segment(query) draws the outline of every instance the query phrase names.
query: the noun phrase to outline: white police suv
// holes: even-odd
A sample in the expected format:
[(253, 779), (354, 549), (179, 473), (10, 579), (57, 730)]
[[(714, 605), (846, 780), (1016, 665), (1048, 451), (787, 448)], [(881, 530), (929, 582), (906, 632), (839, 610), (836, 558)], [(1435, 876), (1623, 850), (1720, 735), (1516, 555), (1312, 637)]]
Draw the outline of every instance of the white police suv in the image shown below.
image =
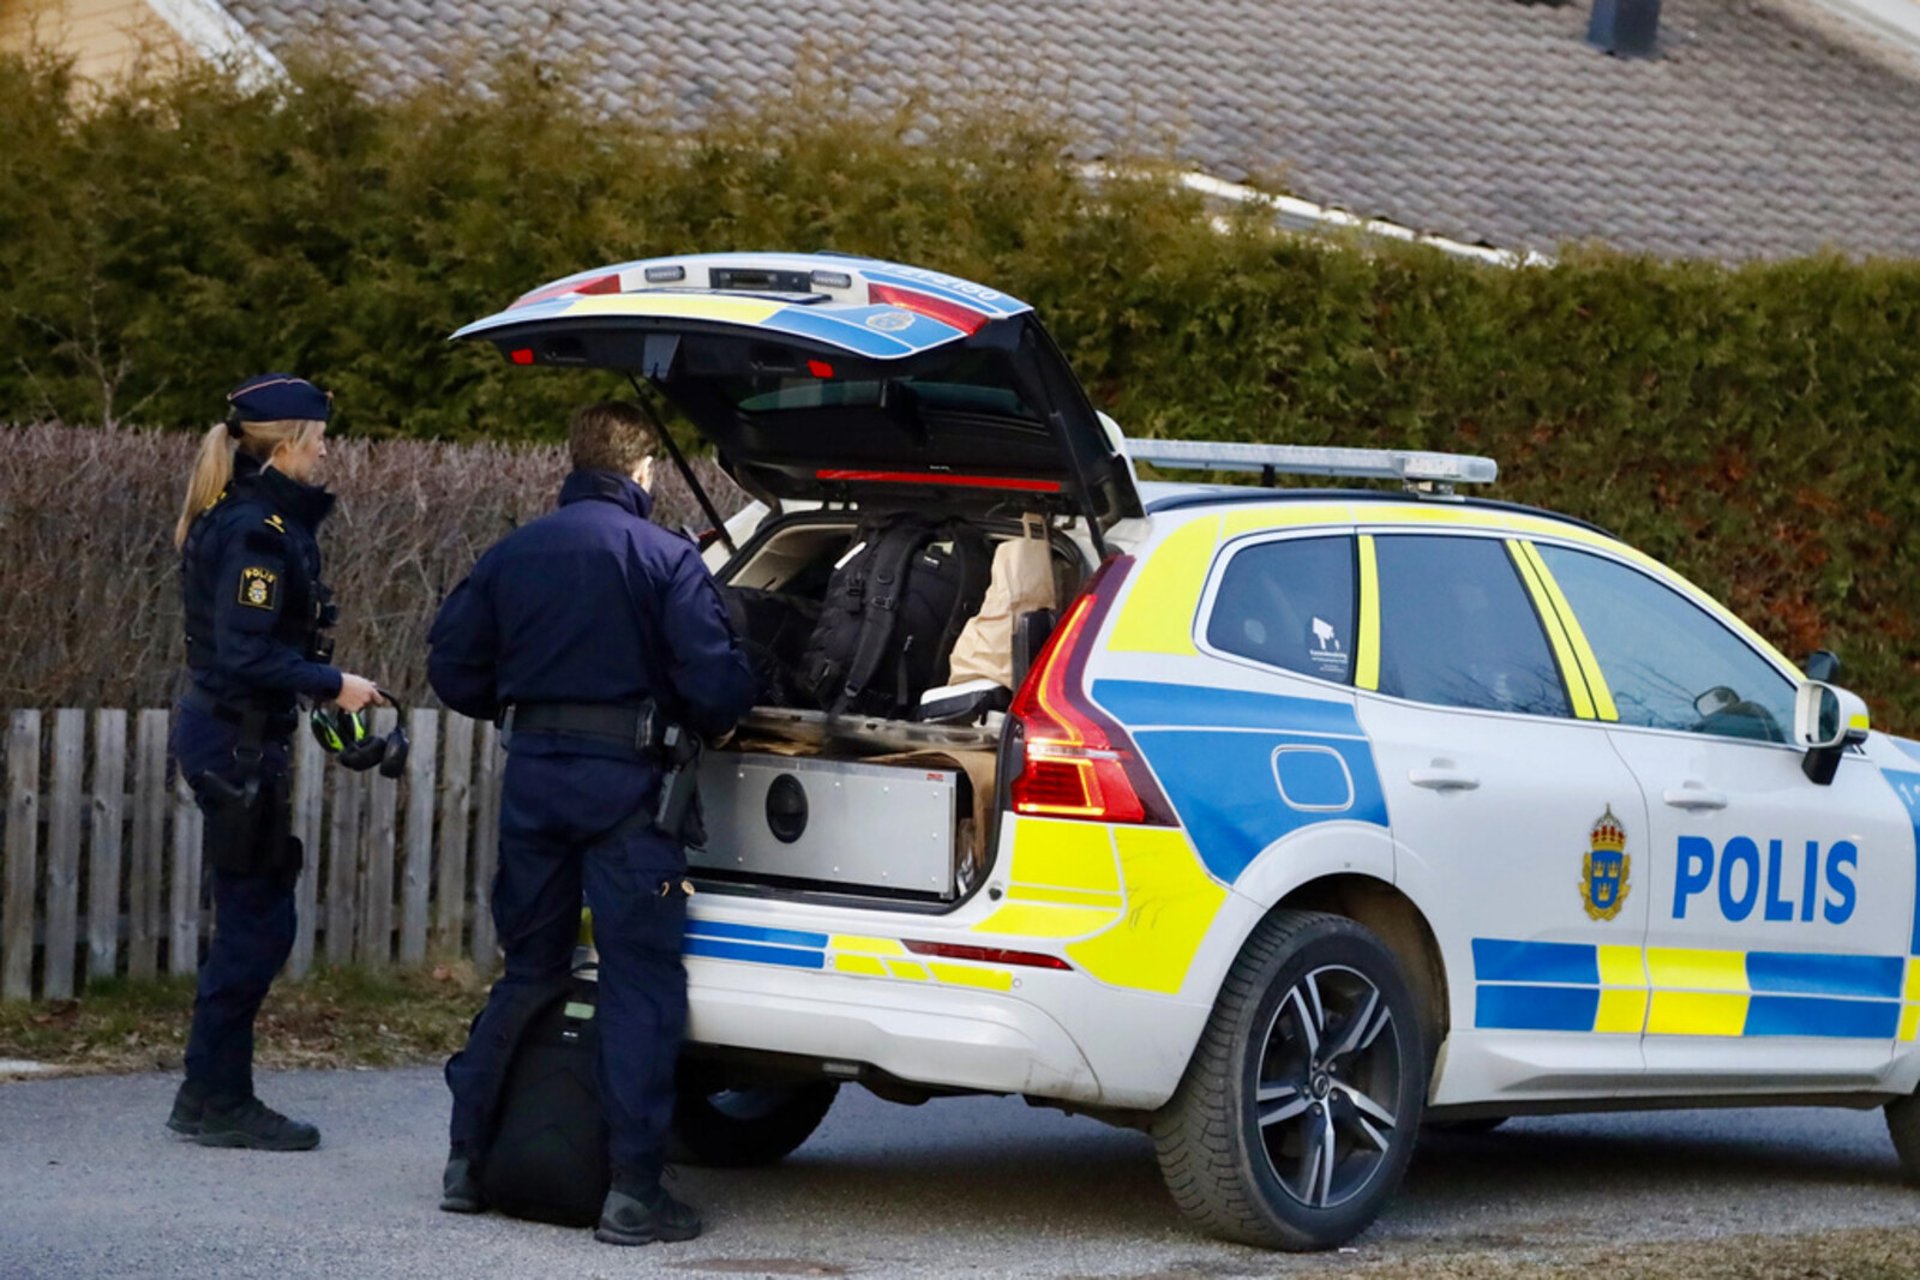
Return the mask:
[[(693, 1015), (677, 1134), (683, 1157), (731, 1165), (777, 1159), (806, 1139), (843, 1081), (904, 1102), (975, 1091), (1014, 1094), (1150, 1129), (1179, 1206), (1215, 1234), (1276, 1248), (1325, 1248), (1362, 1231), (1393, 1195), (1424, 1121), (1490, 1124), (1513, 1114), (1682, 1105), (1883, 1104), (1904, 1166), (1920, 1172), (1920, 921), (1915, 920), (1920, 745), (1876, 733), (1824, 654), (1803, 674), (1732, 614), (1671, 570), (1579, 521), (1454, 492), (1495, 477), (1489, 460), (1446, 455), (1126, 440), (1095, 411), (1028, 307), (993, 290), (926, 270), (837, 255), (728, 254), (629, 262), (563, 279), (466, 328), (518, 363), (616, 369), (681, 410), (756, 502), (721, 530), (720, 577), (742, 589), (817, 605), (876, 517), (907, 511), (960, 523), (995, 545), (1038, 535), (1057, 590), (1054, 613), (1023, 615), (1010, 668), (1011, 704), (974, 723), (836, 716), (794, 705), (763, 708), (701, 769), (709, 823), (686, 946)], [(1137, 464), (1264, 472), (1262, 488), (1139, 482)], [(1402, 489), (1274, 489), (1279, 475), (1372, 476)]]

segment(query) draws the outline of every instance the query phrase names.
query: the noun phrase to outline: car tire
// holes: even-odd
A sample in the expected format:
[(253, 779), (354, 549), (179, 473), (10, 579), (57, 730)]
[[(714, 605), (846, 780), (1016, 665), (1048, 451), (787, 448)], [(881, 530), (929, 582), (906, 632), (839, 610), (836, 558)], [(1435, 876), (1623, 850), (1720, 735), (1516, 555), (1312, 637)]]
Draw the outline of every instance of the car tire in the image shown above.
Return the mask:
[(1162, 1173), (1180, 1210), (1215, 1236), (1255, 1246), (1296, 1251), (1334, 1248), (1370, 1226), (1397, 1188), (1411, 1157), (1425, 1104), (1426, 1059), (1412, 996), (1393, 956), (1374, 934), (1351, 920), (1326, 914), (1280, 909), (1259, 923), (1231, 968), (1179, 1087), (1151, 1126)]
[(1907, 1095), (1885, 1105), (1884, 1112), (1887, 1125), (1905, 1181), (1912, 1185), (1920, 1186), (1920, 1096)]
[(838, 1082), (768, 1083), (739, 1088), (716, 1089), (683, 1080), (677, 1091), (667, 1151), (668, 1161), (697, 1167), (740, 1168), (770, 1165), (783, 1159), (807, 1140), (829, 1112), (839, 1089)]

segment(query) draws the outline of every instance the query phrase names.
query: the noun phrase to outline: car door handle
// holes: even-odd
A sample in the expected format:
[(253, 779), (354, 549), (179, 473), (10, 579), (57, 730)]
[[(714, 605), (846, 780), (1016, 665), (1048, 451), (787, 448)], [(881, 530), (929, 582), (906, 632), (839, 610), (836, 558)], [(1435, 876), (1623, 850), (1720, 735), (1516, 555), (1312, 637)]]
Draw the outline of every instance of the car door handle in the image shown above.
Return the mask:
[(1664, 802), (1670, 806), (1691, 811), (1721, 810), (1727, 808), (1728, 800), (1724, 793), (1709, 789), (1695, 782), (1689, 782), (1680, 787), (1667, 789), (1663, 796)]
[(1473, 790), (1479, 787), (1480, 779), (1451, 766), (1442, 766), (1437, 763), (1434, 767), (1412, 769), (1409, 773), (1409, 781), (1415, 786), (1437, 791)]

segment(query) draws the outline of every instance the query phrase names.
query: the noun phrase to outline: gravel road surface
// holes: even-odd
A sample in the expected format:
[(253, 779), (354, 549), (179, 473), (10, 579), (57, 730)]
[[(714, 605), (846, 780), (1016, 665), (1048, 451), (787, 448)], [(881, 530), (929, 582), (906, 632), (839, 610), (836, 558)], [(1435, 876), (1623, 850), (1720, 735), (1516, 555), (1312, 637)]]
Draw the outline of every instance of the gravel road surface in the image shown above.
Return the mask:
[[(0, 1083), (0, 1277), (358, 1278), (712, 1276), (1227, 1277), (1326, 1272), (1328, 1258), (1285, 1258), (1214, 1242), (1189, 1230), (1165, 1196), (1145, 1137), (1003, 1099), (952, 1099), (904, 1109), (849, 1088), (815, 1137), (783, 1166), (751, 1172), (682, 1171), (678, 1189), (707, 1213), (707, 1235), (688, 1243), (621, 1251), (592, 1243), (588, 1232), (436, 1212), (447, 1098), (435, 1069), (295, 1073), (262, 1076), (268, 1102), (321, 1125), (323, 1147), (305, 1155), (205, 1150), (171, 1137), (162, 1126), (175, 1081), (157, 1075)], [(1490, 1136), (1432, 1135), (1389, 1214), (1355, 1245), (1359, 1257), (1408, 1259), (1431, 1247), (1533, 1251), (1630, 1240), (1683, 1239), (1920, 1223), (1920, 1193), (1902, 1187), (1880, 1113), (1800, 1109), (1687, 1112), (1517, 1120)]]

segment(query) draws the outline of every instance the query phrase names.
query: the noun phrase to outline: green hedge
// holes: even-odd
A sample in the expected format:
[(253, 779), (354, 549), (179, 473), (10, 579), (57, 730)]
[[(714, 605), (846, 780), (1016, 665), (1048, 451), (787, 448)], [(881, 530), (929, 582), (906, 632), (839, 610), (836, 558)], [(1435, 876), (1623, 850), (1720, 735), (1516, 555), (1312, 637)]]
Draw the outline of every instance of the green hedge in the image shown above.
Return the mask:
[(1920, 729), (1915, 469), (1920, 445), (1920, 265), (1830, 258), (1730, 267), (1568, 251), (1552, 269), (1498, 270), (1407, 247), (1342, 248), (1277, 235), (1250, 220), (1220, 232), (1200, 201), (1152, 178), (1089, 188), (1068, 156), (1073, 140), (1029, 117), (984, 112), (932, 127), (913, 113), (864, 111), (831, 82), (803, 83), (752, 113), (727, 115), (693, 134), (606, 120), (579, 106), (563, 75), (511, 61), (486, 69), (487, 93), (459, 80), (379, 103), (358, 93), (350, 66), (297, 69), (294, 93), (242, 92), (211, 71), (129, 88), (82, 109), (53, 62), (0, 62), (0, 416), (192, 426), (212, 418), (225, 385), (260, 367), (303, 369), (338, 389), (342, 428), (362, 435), (553, 438), (565, 408), (604, 386), (592, 375), (513, 371), (488, 350), (447, 347), (445, 334), (552, 276), (625, 257), (720, 248), (834, 248), (919, 262), (990, 282), (1035, 303), (1100, 401), (1133, 433), (1469, 449), (1494, 454), (1505, 470), (1498, 494), (1592, 519), (1689, 572), (1796, 655), (1825, 642), (1849, 660), (1850, 680), (1892, 725)]

